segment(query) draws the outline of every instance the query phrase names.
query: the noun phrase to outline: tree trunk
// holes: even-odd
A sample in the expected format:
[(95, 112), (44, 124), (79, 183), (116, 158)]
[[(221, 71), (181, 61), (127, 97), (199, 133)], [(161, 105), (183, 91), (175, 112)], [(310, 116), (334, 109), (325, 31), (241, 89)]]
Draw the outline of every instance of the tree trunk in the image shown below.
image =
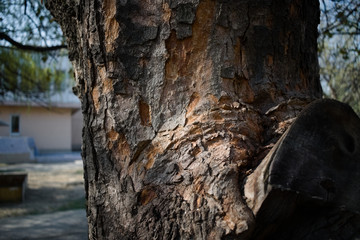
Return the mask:
[(302, 109), (310, 102), (321, 97), (317, 58), (317, 25), (319, 21), (319, 7), (317, 1), (307, 0), (280, 1), (256, 0), (230, 1), (200, 0), (181, 0), (127, 1), (47, 0), (46, 5), (60, 24), (68, 41), (69, 55), (74, 67), (77, 84), (74, 90), (81, 99), (84, 118), (83, 141), (83, 152), (89, 233), (89, 239), (249, 239), (257, 227), (253, 211), (246, 203), (243, 191), (246, 177), (252, 172)]

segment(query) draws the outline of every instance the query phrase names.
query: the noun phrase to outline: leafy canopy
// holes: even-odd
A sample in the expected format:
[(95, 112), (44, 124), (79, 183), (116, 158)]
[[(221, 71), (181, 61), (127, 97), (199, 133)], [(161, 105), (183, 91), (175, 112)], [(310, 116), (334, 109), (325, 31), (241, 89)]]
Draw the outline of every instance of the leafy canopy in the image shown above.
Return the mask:
[(320, 36), (318, 40), (319, 50), (319, 54), (320, 76), (325, 94), (329, 97), (334, 98), (351, 105), (358, 114), (360, 114), (360, 57), (360, 0), (321, 0), (321, 19), (319, 29)]
[(39, 0), (0, 0), (0, 100), (18, 99), (37, 100), (44, 100), (53, 93), (63, 90), (64, 86), (63, 81), (66, 75), (64, 69), (60, 69), (58, 63), (59, 57), (66, 54), (64, 40), (62, 33), (57, 23), (53, 20), (51, 15)]

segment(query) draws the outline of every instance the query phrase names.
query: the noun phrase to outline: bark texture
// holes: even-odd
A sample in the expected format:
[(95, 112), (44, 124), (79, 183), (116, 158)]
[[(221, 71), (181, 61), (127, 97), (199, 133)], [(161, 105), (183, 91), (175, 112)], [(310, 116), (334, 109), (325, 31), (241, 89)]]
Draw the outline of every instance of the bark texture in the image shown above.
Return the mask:
[(73, 63), (77, 84), (74, 90), (81, 99), (84, 117), (83, 144), (88, 219), (90, 239), (249, 239), (257, 226), (252, 209), (248, 207), (243, 192), (245, 179), (259, 163), (296, 116), (311, 101), (321, 97), (317, 58), (317, 26), (319, 19), (319, 7), (317, 1), (307, 0), (282, 0), (276, 1), (244, 0), (240, 1), (190, 0), (159, 0), (149, 1), (131, 0), (105, 1), (69, 0), (47, 0), (46, 5), (60, 24), (67, 39), (70, 59)]

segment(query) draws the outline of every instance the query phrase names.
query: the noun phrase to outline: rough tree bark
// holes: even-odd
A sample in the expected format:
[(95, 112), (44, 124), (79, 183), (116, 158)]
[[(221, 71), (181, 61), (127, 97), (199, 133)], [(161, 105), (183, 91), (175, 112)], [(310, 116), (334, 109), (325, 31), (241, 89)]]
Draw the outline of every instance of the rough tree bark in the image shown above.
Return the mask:
[(227, 0), (157, 0), (151, 1), (129, 0), (93, 0), (47, 0), (46, 5), (60, 24), (68, 41), (69, 55), (74, 67), (77, 84), (74, 90), (81, 99), (84, 118), (83, 141), (83, 152), (89, 233), (89, 239), (245, 239), (256, 238), (256, 231), (260, 231), (252, 208), (248, 206), (244, 194), (245, 179), (257, 166), (302, 109), (310, 102), (321, 97), (317, 58), (317, 27), (319, 20), (319, 7), (317, 1), (309, 0)]

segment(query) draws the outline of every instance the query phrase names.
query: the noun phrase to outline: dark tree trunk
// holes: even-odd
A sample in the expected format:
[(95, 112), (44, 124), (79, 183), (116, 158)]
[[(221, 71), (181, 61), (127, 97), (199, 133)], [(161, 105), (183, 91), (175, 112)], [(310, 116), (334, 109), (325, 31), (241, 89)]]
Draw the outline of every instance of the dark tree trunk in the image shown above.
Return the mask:
[(205, 0), (103, 1), (47, 0), (46, 5), (60, 24), (68, 41), (69, 55), (74, 67), (77, 84), (75, 91), (81, 99), (84, 118), (83, 147), (89, 232), (90, 239), (249, 239), (258, 228), (253, 209), (248, 206), (243, 191), (246, 177), (252, 172), (302, 109), (310, 102), (322, 96), (318, 73), (317, 50), (317, 27), (319, 20), (319, 8), (317, 0), (283, 0), (276, 1), (262, 0), (225, 1)]

